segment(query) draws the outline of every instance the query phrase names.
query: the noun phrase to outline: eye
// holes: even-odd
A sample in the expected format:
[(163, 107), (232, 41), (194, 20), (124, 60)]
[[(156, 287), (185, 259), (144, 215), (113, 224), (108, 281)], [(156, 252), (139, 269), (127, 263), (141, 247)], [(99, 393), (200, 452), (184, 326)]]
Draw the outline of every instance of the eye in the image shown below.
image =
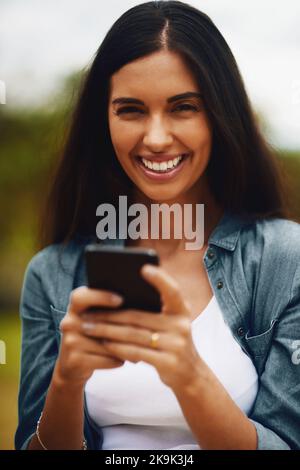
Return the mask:
[(126, 114), (138, 112), (139, 113), (143, 113), (143, 111), (141, 109), (131, 106), (127, 107), (124, 107), (117, 110), (115, 114), (119, 115), (120, 114)]
[(176, 106), (172, 112), (181, 111), (198, 111), (198, 109), (197, 107), (186, 103), (187, 104), (180, 104)]
[[(116, 115), (127, 114), (133, 114), (135, 113), (144, 114), (144, 112), (142, 109), (132, 106), (126, 106), (128, 107), (123, 107), (114, 112)], [(178, 105), (170, 112), (179, 112), (183, 111), (190, 112), (188, 111), (197, 112), (198, 110), (199, 109), (195, 106), (187, 103), (183, 103)]]

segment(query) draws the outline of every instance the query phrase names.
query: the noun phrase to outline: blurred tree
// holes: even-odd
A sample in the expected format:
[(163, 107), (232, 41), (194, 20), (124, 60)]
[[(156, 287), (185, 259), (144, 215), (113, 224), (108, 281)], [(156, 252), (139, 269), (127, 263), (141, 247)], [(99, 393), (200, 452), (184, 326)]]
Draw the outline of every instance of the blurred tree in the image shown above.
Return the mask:
[(61, 150), (74, 104), (76, 100), (84, 72), (76, 71), (65, 79), (56, 95), (45, 101), (40, 107), (31, 109), (17, 108), (12, 109), (8, 105), (0, 106), (0, 209), (1, 213), (0, 224), (0, 256), (1, 260), (0, 269), (0, 309), (9, 306), (17, 305), (20, 286), (23, 278), (25, 265), (36, 249), (36, 239), (38, 220), (41, 204), (48, 186), (48, 176)]

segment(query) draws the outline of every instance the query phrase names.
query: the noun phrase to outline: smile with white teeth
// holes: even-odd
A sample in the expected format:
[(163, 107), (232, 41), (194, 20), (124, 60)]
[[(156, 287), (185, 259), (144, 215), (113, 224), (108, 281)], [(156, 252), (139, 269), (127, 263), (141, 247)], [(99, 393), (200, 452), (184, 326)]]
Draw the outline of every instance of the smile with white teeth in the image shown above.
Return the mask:
[(164, 172), (168, 171), (177, 167), (183, 158), (183, 155), (179, 155), (179, 156), (175, 158), (172, 160), (161, 162), (162, 163), (157, 162), (153, 162), (144, 158), (140, 158), (144, 166), (149, 169), (156, 172)]

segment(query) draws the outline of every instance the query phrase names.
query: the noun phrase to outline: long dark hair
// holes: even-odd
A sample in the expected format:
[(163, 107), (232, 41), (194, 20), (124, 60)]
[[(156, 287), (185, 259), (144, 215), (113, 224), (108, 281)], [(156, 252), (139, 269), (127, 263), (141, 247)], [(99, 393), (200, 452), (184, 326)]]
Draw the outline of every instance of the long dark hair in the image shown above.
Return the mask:
[(65, 145), (54, 176), (41, 225), (40, 247), (55, 243), (66, 243), (74, 237), (94, 235), (97, 222), (96, 207), (103, 202), (117, 203), (119, 194), (129, 194), (133, 185), (117, 161), (110, 137), (107, 114), (110, 77), (124, 65), (134, 60), (163, 49), (179, 53), (193, 73), (203, 94), (205, 108), (213, 130), (213, 139), (211, 155), (207, 170), (210, 185), (217, 202), (233, 212), (249, 214), (258, 218), (269, 217), (288, 217), (284, 187), (278, 160), (260, 132), (235, 60), (227, 43), (210, 18), (198, 9), (180, 1), (150, 1), (131, 8), (116, 21), (106, 35), (84, 80)]

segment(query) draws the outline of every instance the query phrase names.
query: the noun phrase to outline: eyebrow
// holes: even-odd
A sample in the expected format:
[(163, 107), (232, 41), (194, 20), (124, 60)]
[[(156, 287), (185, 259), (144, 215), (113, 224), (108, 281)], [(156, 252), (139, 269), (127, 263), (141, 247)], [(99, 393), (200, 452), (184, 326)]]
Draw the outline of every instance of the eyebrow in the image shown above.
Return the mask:
[[(202, 97), (202, 94), (198, 92), (186, 92), (167, 98), (167, 103), (171, 103), (182, 99), (197, 97), (197, 98)], [(133, 104), (137, 104), (144, 105), (144, 102), (138, 99), (129, 97), (121, 97), (114, 99), (111, 104), (129, 104), (127, 103)]]

